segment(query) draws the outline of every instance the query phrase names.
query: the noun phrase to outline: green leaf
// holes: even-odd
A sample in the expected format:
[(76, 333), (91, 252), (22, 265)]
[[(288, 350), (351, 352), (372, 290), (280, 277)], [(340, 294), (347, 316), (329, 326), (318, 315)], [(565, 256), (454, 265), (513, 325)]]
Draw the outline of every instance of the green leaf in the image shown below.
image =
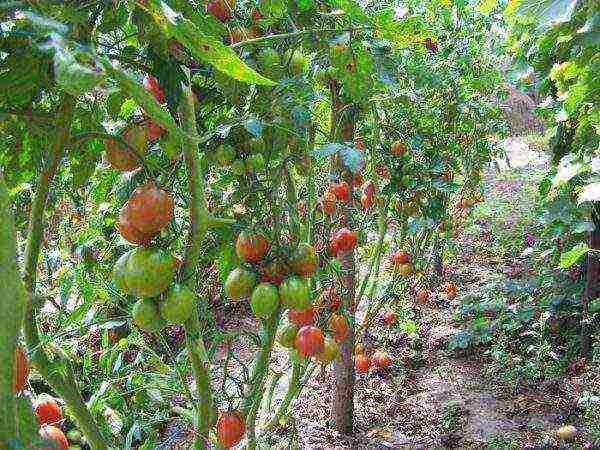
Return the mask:
[(586, 243), (581, 243), (574, 246), (570, 251), (561, 254), (559, 267), (564, 269), (570, 267), (574, 264), (590, 250), (590, 249)]
[(485, 15), (489, 15), (499, 3), (499, 0), (481, 0), (477, 7), (478, 11)]
[(519, 14), (539, 21), (542, 28), (570, 21), (573, 14), (575, 12), (578, 0), (522, 0), (519, 5), (516, 11)]
[(87, 67), (79, 63), (71, 51), (64, 47), (57, 47), (54, 56), (54, 71), (56, 82), (60, 86), (67, 92), (74, 96), (79, 96), (91, 90), (102, 80), (103, 76), (100, 72)]
[(395, 19), (395, 12), (393, 8), (385, 8), (374, 13), (372, 19), (373, 26), (378, 35), (390, 41), (399, 47), (405, 47), (423, 42), (428, 37), (435, 37), (426, 25), (421, 17), (416, 16), (408, 17), (398, 20)]
[(335, 8), (340, 9), (347, 13), (349, 17), (353, 20), (363, 23), (368, 23), (368, 18), (363, 9), (358, 3), (353, 0), (333, 0), (329, 3)]
[(164, 17), (157, 18), (158, 23), (164, 25), (168, 35), (174, 37), (192, 53), (194, 57), (207, 63), (229, 76), (241, 82), (269, 86), (273, 86), (277, 83), (259, 74), (243, 62), (232, 49), (222, 44), (220, 40), (202, 31), (192, 22), (173, 10), (163, 2), (161, 4)]

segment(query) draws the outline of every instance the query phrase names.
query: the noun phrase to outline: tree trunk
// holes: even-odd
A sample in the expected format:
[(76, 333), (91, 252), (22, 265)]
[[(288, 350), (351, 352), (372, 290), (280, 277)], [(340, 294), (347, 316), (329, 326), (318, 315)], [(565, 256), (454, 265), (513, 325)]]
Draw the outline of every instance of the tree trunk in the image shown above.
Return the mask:
[[(333, 362), (333, 387), (331, 401), (331, 419), (337, 431), (344, 434), (350, 434), (353, 430), (353, 423), (354, 407), (353, 400), (355, 380), (354, 361), (355, 329), (355, 268), (354, 251), (339, 254), (342, 271), (341, 288), (350, 330), (347, 338), (340, 346), (341, 357)], [(331, 90), (332, 109), (331, 114), (331, 134), (333, 139), (343, 141), (353, 141), (356, 119), (356, 112), (354, 106), (343, 102), (339, 97), (340, 86), (336, 83), (332, 83)], [(343, 166), (342, 161), (338, 161), (337, 166), (341, 173), (342, 179), (352, 186), (352, 174)], [(346, 227), (351, 228), (349, 209), (344, 209), (340, 214), (339, 227)], [(351, 203), (354, 200), (351, 193)]]
[(589, 302), (597, 298), (600, 293), (600, 258), (597, 252), (600, 252), (600, 215), (597, 207), (595, 205), (592, 214), (592, 218), (595, 228), (589, 235), (589, 246), (592, 250), (587, 257), (587, 264), (586, 285), (583, 293), (582, 300), (581, 333), (581, 357), (587, 359), (590, 352), (590, 333)]

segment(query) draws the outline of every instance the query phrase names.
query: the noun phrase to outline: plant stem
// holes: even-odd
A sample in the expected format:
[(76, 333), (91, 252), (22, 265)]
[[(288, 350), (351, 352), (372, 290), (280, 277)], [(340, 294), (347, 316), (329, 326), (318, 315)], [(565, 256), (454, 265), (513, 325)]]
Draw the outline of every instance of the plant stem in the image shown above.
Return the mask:
[[(209, 226), (210, 220), (204, 197), (204, 177), (197, 146), (198, 136), (195, 121), (194, 98), (192, 93), (188, 86), (180, 109), (184, 131), (188, 136), (191, 142), (186, 142), (182, 147), (188, 175), (188, 191), (190, 198), (189, 240), (184, 263), (183, 277), (189, 287), (195, 290), (196, 281), (194, 276), (202, 250), (205, 236)], [(194, 445), (195, 450), (203, 450), (209, 448), (209, 432), (216, 418), (216, 412), (214, 407), (210, 382), (210, 364), (202, 335), (202, 331), (197, 308), (195, 308), (192, 316), (185, 324), (187, 350), (196, 384), (197, 392), (199, 397), (196, 405), (197, 427), (197, 433)]]
[(254, 366), (250, 383), (252, 388), (244, 404), (244, 408), (243, 412), (246, 418), (247, 442), (247, 449), (252, 450), (256, 449), (256, 436), (255, 432), (256, 426), (256, 420), (264, 394), (264, 382), (268, 368), (269, 359), (274, 345), (276, 333), (281, 315), (281, 308), (263, 325), (263, 330), (261, 338), (261, 349)]
[(13, 437), (19, 437), (17, 419), (17, 405), (13, 395), (14, 363), (14, 353), (22, 320), (25, 295), (24, 289), (20, 279), (16, 257), (16, 242), (13, 215), (11, 210), (10, 201), (1, 168), (0, 170), (0, 267), (2, 267), (0, 274), (0, 323), (1, 327), (0, 332), (0, 442), (6, 442)]
[(24, 281), (27, 294), (24, 321), (23, 326), (25, 339), (31, 352), (31, 362), (40, 374), (63, 399), (75, 417), (92, 450), (102, 450), (108, 448), (99, 428), (95, 422), (76, 387), (65, 380), (54, 368), (41, 345), (36, 324), (37, 316), (42, 305), (40, 299), (35, 294), (37, 266), (40, 253), (44, 222), (44, 212), (50, 185), (57, 171), (58, 165), (64, 154), (70, 135), (70, 129), (75, 101), (74, 97), (66, 96), (62, 101), (57, 114), (57, 132), (50, 151), (50, 159), (38, 177), (36, 190), (31, 209), (28, 233), (24, 259)]

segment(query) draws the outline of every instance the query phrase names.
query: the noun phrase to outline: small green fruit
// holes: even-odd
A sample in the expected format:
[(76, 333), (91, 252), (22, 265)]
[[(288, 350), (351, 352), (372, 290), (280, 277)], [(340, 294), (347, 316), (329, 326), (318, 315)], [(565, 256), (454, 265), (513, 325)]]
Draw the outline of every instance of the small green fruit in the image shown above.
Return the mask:
[(311, 306), (310, 293), (310, 288), (307, 281), (296, 276), (292, 276), (281, 283), (279, 290), (280, 297), (284, 306), (288, 308), (304, 310)]
[(183, 324), (189, 319), (192, 314), (195, 303), (196, 294), (184, 285), (174, 284), (167, 293), (164, 301), (160, 305), (160, 312), (163, 319), (171, 324)]
[(253, 314), (260, 319), (267, 319), (276, 311), (279, 304), (279, 297), (277, 287), (270, 283), (261, 283), (253, 291), (250, 304)]
[(164, 327), (165, 324), (160, 315), (158, 307), (153, 299), (140, 299), (135, 304), (132, 311), (133, 323), (142, 330), (151, 332), (159, 330)]
[(227, 297), (233, 301), (237, 301), (250, 296), (257, 282), (256, 275), (253, 273), (243, 268), (239, 267), (231, 271), (226, 280), (224, 286), (224, 290)]

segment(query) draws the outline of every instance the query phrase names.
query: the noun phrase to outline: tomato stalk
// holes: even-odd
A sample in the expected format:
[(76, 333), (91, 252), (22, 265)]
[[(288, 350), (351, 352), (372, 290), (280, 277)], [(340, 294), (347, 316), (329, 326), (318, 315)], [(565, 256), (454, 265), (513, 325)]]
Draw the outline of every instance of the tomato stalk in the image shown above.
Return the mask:
[[(333, 361), (333, 385), (331, 401), (331, 418), (337, 431), (341, 433), (348, 434), (353, 431), (354, 405), (354, 386), (355, 382), (354, 359), (355, 327), (355, 278), (356, 272), (354, 256), (354, 250), (337, 255), (341, 263), (342, 275), (341, 283), (344, 293), (344, 308), (347, 313), (349, 325), (348, 336), (340, 346), (340, 358)], [(339, 95), (341, 87), (337, 82), (330, 82), (331, 106), (331, 136), (336, 141), (352, 141), (356, 123), (356, 114), (354, 105), (344, 102)], [(337, 167), (342, 174), (342, 179), (352, 186), (352, 175), (344, 166), (340, 158), (336, 162)], [(339, 227), (350, 227), (350, 211), (347, 206), (340, 212)], [(351, 191), (349, 204), (353, 204)]]
[[(356, 299), (357, 307), (358, 309), (368, 282), (371, 278), (375, 268), (379, 269), (380, 265), (384, 241), (388, 228), (387, 211), (388, 213), (389, 197), (384, 207), (380, 209), (379, 220), (379, 231), (377, 243), (375, 251), (371, 258), (367, 275), (363, 279), (360, 285)], [(375, 275), (377, 279), (380, 272), (378, 269)]]
[[(182, 145), (188, 177), (188, 191), (190, 198), (189, 234), (183, 269), (183, 277), (187, 285), (194, 290), (196, 282), (194, 277), (201, 254), (205, 236), (211, 220), (206, 205), (204, 195), (204, 175), (197, 147), (198, 137), (195, 120), (194, 97), (189, 86), (181, 105), (182, 126), (193, 145)], [(202, 335), (202, 331), (197, 308), (194, 308), (192, 315), (184, 326), (186, 333), (186, 345), (194, 377), (199, 398), (196, 404), (197, 428), (197, 433), (194, 445), (195, 450), (203, 450), (209, 448), (209, 433), (216, 416), (210, 382), (210, 364)]]
[(257, 358), (252, 371), (252, 375), (250, 380), (251, 390), (244, 403), (243, 411), (246, 418), (247, 448), (250, 450), (257, 448), (256, 435), (256, 420), (264, 394), (264, 381), (267, 373), (269, 360), (274, 344), (277, 330), (282, 312), (281, 307), (263, 325), (261, 340), (261, 350)]
[(3, 300), (0, 304), (0, 363), (0, 442), (5, 442), (16, 437), (22, 438), (26, 442), (31, 440), (33, 436), (22, 436), (26, 430), (19, 430), (18, 421), (18, 407), (17, 402), (13, 395), (13, 383), (15, 368), (14, 354), (22, 321), (25, 293), (20, 279), (16, 257), (16, 242), (13, 216), (8, 193), (1, 169), (0, 171), (0, 224), (0, 265), (3, 269), (0, 273), (0, 296)]
[(75, 385), (69, 382), (56, 370), (61, 364), (54, 365), (49, 359), (42, 346), (37, 329), (36, 320), (42, 305), (41, 299), (35, 293), (37, 267), (40, 254), (44, 223), (44, 212), (50, 185), (56, 174), (59, 163), (63, 156), (70, 137), (70, 130), (75, 102), (74, 98), (70, 96), (65, 96), (62, 101), (57, 114), (57, 132), (50, 151), (50, 159), (39, 175), (30, 215), (28, 234), (24, 258), (24, 281), (27, 292), (23, 326), (25, 339), (28, 347), (31, 351), (30, 359), (32, 364), (58, 395), (62, 397), (76, 419), (91, 448), (95, 450), (108, 449), (107, 444)]

